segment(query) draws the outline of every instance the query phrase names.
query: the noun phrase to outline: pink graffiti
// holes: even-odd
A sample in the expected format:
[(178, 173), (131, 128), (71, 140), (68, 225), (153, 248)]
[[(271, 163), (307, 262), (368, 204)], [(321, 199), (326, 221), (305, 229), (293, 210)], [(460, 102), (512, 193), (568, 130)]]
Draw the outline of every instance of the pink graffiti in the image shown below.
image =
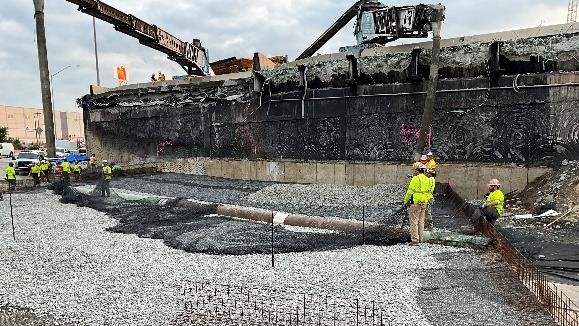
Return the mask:
[(159, 156), (165, 153), (165, 151), (166, 147), (174, 145), (172, 141), (164, 141), (157, 144), (156, 151), (157, 158), (159, 158)]
[[(409, 127), (404, 124), (402, 124), (400, 130), (400, 138), (402, 142), (403, 143), (408, 146), (411, 146), (415, 144), (420, 136), (420, 129), (416, 129)], [(429, 128), (428, 136), (427, 138), (428, 144), (428, 148), (431, 148), (433, 135), (432, 128)]]

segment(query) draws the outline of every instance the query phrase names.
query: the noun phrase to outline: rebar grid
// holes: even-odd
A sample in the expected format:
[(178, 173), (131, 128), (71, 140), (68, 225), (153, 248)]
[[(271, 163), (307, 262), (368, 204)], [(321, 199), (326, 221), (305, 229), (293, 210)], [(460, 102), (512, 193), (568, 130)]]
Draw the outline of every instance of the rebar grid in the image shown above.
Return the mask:
[(265, 287), (238, 285), (214, 284), (207, 282), (195, 282), (194, 286), (184, 288), (183, 294), (185, 302), (185, 308), (178, 318), (179, 322), (185, 322), (189, 325), (206, 325), (210, 324), (227, 325), (274, 325), (333, 326), (342, 325), (375, 326), (385, 325), (387, 315), (382, 308), (388, 304), (378, 301), (363, 301), (359, 299), (345, 298), (316, 293), (307, 293), (302, 290), (290, 286), (280, 289)]
[(546, 276), (541, 272), (522, 254), (516, 249), (508, 239), (497, 230), (493, 225), (483, 222), (485, 224), (482, 229), (483, 234), (493, 240), (494, 248), (509, 265), (516, 274), (518, 278), (535, 296), (539, 301), (546, 306), (557, 323), (562, 326), (579, 326), (579, 307), (554, 284), (549, 282)]

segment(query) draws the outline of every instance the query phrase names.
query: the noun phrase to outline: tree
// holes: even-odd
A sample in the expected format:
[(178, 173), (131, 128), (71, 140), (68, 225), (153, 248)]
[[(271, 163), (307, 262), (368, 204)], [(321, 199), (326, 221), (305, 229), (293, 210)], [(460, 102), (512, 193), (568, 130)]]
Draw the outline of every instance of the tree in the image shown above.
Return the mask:
[(0, 127), (0, 142), (7, 142), (8, 130), (8, 128), (6, 127)]

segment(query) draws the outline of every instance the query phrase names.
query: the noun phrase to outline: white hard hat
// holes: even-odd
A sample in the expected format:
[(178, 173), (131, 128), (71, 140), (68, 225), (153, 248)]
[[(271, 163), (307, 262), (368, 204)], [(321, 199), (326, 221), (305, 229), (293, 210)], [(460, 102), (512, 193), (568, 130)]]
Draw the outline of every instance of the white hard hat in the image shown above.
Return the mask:
[(430, 151), (425, 155), (429, 156), (433, 156), (433, 153)]
[(104, 163), (108, 163), (108, 161), (106, 160), (101, 161)]
[(428, 159), (426, 155), (422, 155), (420, 159), (421, 161), (425, 160), (429, 160)]
[(491, 179), (488, 184), (490, 186), (495, 186), (500, 187), (501, 185), (500, 181), (497, 179)]

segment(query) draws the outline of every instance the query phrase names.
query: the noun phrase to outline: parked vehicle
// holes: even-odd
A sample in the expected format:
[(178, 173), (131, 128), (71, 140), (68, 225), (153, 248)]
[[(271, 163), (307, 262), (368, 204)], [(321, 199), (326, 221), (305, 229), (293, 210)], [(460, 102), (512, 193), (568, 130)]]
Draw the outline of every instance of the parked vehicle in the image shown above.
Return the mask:
[(15, 151), (14, 147), (12, 143), (0, 143), (0, 156), (11, 157), (15, 156), (14, 155), (14, 151)]
[(78, 151), (79, 151), (79, 155), (84, 156), (88, 156), (87, 153), (87, 149), (84, 147), (80, 147)]
[(69, 149), (65, 148), (60, 148), (58, 147), (54, 150), (56, 150), (56, 156), (59, 158), (64, 158), (70, 155), (71, 151)]
[(75, 141), (63, 140), (56, 140), (55, 143), (55, 147), (58, 149), (65, 149), (69, 151), (77, 150), (78, 149), (77, 144)]
[(40, 161), (44, 156), (42, 152), (38, 151), (21, 151), (18, 155), (15, 162), (15, 169), (18, 174), (28, 174), (32, 165)]

